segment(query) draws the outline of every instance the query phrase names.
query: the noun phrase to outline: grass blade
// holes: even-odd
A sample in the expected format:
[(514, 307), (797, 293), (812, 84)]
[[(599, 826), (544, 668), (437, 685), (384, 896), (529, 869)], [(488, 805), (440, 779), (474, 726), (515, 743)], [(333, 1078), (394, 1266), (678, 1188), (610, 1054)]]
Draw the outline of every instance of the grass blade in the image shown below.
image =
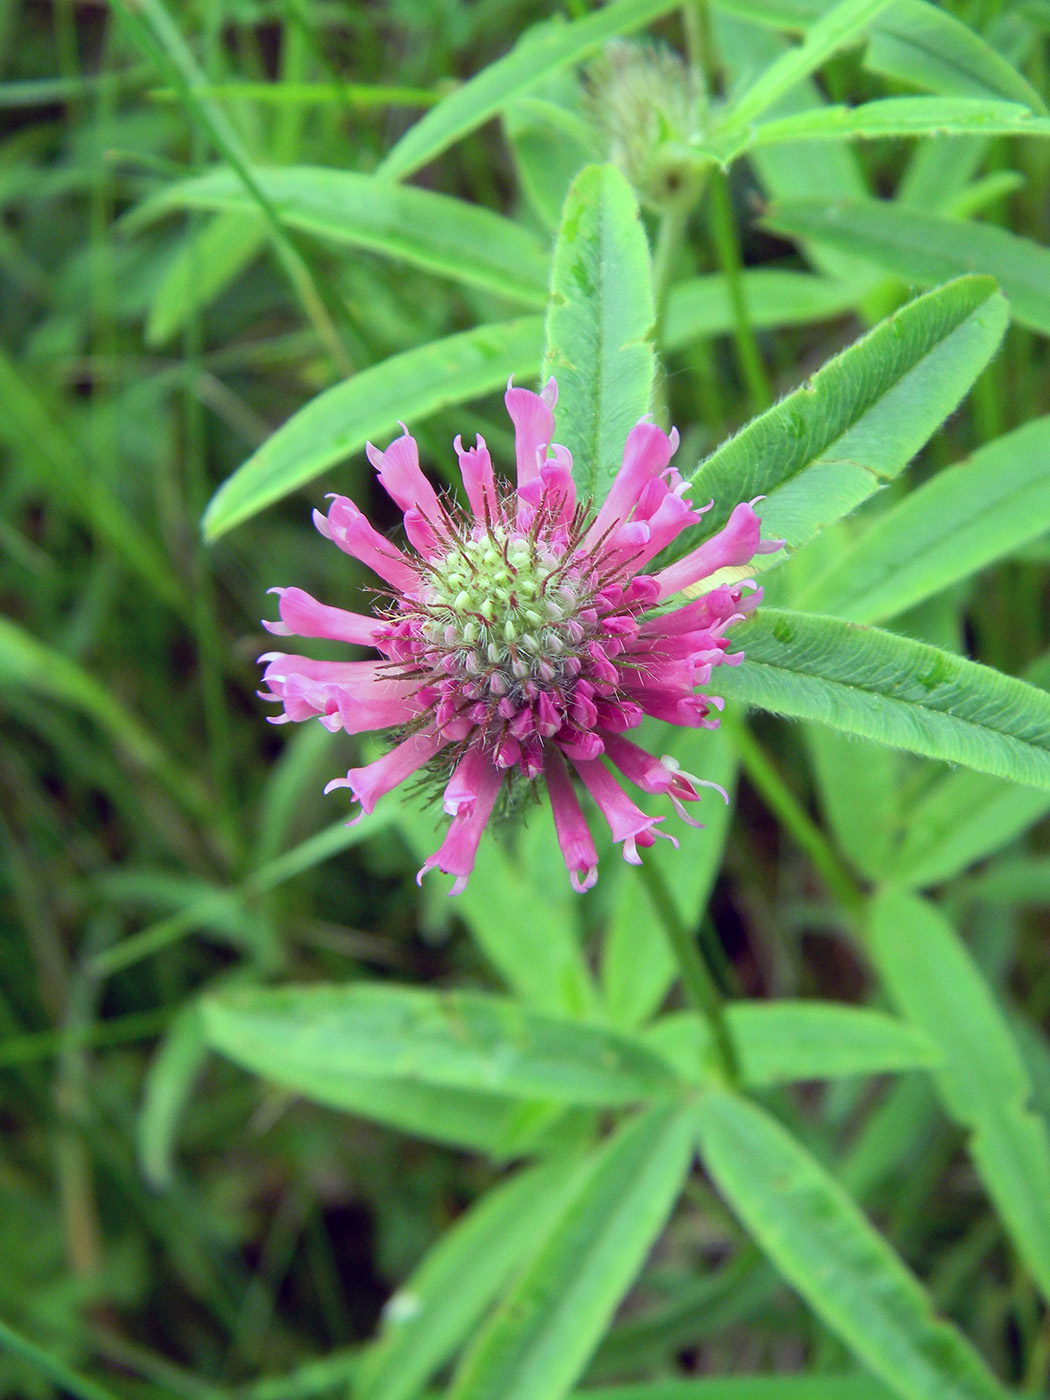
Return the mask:
[(639, 28), (676, 7), (667, 0), (618, 0), (572, 23), (547, 23), (528, 31), (508, 54), (486, 67), (431, 110), (405, 134), (380, 165), (377, 175), (391, 179), (403, 179), (436, 157), (456, 141), (499, 112), (508, 103), (562, 68), (586, 58), (607, 40)]

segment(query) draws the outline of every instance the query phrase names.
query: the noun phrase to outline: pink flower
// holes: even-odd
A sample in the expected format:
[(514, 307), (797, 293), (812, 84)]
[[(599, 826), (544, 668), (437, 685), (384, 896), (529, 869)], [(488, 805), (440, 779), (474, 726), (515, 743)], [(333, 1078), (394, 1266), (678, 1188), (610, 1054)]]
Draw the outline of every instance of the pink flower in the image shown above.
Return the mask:
[(379, 535), (350, 500), (334, 496), (326, 517), (314, 512), (319, 532), (372, 569), (386, 585), (387, 602), (371, 617), (324, 605), (298, 588), (278, 589), (281, 622), (264, 624), (275, 634), (321, 637), (375, 648), (379, 661), (322, 662), (280, 653), (267, 653), (263, 697), (283, 704), (275, 723), (316, 717), (332, 731), (391, 730), (397, 742), (380, 758), (327, 785), (348, 788), (367, 813), (381, 796), (423, 769), (438, 769), (447, 779), (442, 803), (451, 820), (439, 849), (423, 863), (455, 876), (452, 894), (465, 887), (485, 825), (503, 792), (516, 782), (545, 781), (561, 851), (574, 889), (587, 890), (596, 880), (597, 855), (570, 774), (574, 771), (631, 863), (664, 832), (623, 791), (621, 777), (645, 793), (665, 794), (681, 817), (709, 783), (680, 771), (673, 758), (655, 758), (623, 736), (647, 714), (680, 725), (714, 728), (721, 699), (702, 693), (716, 667), (743, 659), (727, 651), (727, 630), (757, 605), (762, 593), (749, 580), (670, 605), (666, 601), (718, 571), (780, 547), (780, 541), (762, 543), (753, 504), (737, 504), (723, 529), (652, 575), (643, 568), (684, 531), (702, 522), (670, 460), (679, 439), (642, 420), (628, 433), (622, 464), (598, 512), (576, 501), (570, 452), (553, 441), (556, 386), (552, 378), (540, 395), (509, 386), (505, 401), (515, 427), (516, 492), (497, 482), (484, 440), (467, 450), (455, 439), (469, 513), (440, 498), (420, 470), (415, 441), (406, 431), (384, 452), (366, 449), (383, 486), (404, 514), (408, 550)]

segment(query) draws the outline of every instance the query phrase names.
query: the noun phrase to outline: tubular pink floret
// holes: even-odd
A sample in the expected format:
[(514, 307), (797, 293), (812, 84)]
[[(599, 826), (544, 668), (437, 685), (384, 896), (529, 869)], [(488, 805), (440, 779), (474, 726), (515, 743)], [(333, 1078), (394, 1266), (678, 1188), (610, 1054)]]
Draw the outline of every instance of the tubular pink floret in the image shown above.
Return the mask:
[[(654, 830), (663, 817), (649, 817), (630, 800), (600, 760), (584, 761), (573, 759), (573, 765), (608, 825), (614, 842), (624, 842), (624, 859), (633, 864), (641, 863), (636, 848), (639, 840), (643, 846), (651, 844), (653, 835), (668, 835)], [(667, 836), (677, 846), (675, 838)]]
[(445, 742), (432, 730), (424, 730), (409, 736), (380, 758), (363, 767), (348, 770), (346, 777), (331, 780), (324, 789), (325, 795), (337, 788), (348, 787), (361, 806), (361, 812), (352, 820), (351, 825), (373, 811), (379, 798), (395, 788), (429, 762)]
[(406, 429), (385, 451), (366, 449), (382, 484), (403, 512), (407, 549), (398, 549), (344, 496), (313, 517), (320, 533), (373, 570), (388, 587), (372, 619), (322, 604), (299, 588), (278, 589), (281, 622), (266, 624), (276, 633), (375, 646), (375, 661), (321, 661), (277, 652), (264, 655), (263, 697), (281, 705), (274, 723), (314, 719), (333, 732), (395, 731), (389, 753), (330, 782), (326, 791), (347, 787), (364, 811), (423, 767), (444, 760), (449, 774), (442, 801), (450, 822), (439, 848), (419, 872), (438, 867), (454, 877), (452, 894), (463, 890), (501, 787), (545, 778), (560, 848), (573, 888), (583, 891), (597, 879), (597, 853), (576, 794), (571, 769), (592, 796), (629, 863), (665, 832), (626, 795), (607, 763), (643, 791), (667, 797), (682, 820), (696, 826), (688, 811), (710, 784), (625, 738), (647, 715), (682, 726), (715, 728), (721, 699), (701, 692), (719, 666), (739, 663), (725, 635), (756, 606), (762, 593), (749, 579), (670, 605), (672, 594), (780, 544), (761, 541), (753, 502), (736, 506), (722, 531), (653, 575), (640, 571), (687, 530), (695, 535), (703, 513), (687, 500), (688, 486), (670, 462), (679, 440), (644, 419), (631, 430), (609, 496), (595, 516), (577, 506), (570, 452), (553, 440), (556, 387), (551, 379), (539, 395), (508, 385), (506, 402), (515, 430), (517, 497), (498, 486), (484, 439), (467, 451), (454, 439), (470, 513), (443, 502), (420, 469), (416, 444)]
[(366, 443), (366, 455), (378, 474), (378, 478), (387, 493), (403, 512), (415, 507), (430, 521), (435, 523), (440, 520), (442, 513), (436, 492), (419, 467), (417, 444), (402, 424), (403, 434), (384, 451), (379, 451), (370, 443)]
[[(759, 549), (761, 521), (749, 504), (741, 503), (734, 508), (725, 527), (709, 540), (656, 575), (662, 598), (678, 592), (725, 567), (733, 567), (748, 563)], [(780, 548), (778, 542), (772, 547)]]
[(556, 385), (552, 396), (549, 392), (554, 380), (549, 380), (542, 394), (538, 395), (528, 390), (515, 388), (509, 379), (504, 403), (515, 427), (515, 447), (517, 482), (519, 490), (538, 475), (554, 430), (553, 403), (556, 399)]
[(499, 516), (499, 505), (491, 459), (484, 438), (478, 434), (475, 447), (468, 450), (463, 450), (461, 438), (458, 434), (454, 441), (465, 491), (475, 518), (480, 521), (488, 520), (495, 521)]
[[(449, 789), (456, 788), (452, 801), (456, 811), (438, 850), (426, 858), (417, 876), (417, 884), (421, 884), (423, 875), (433, 867), (456, 877), (449, 895), (462, 893), (473, 867), (480, 838), (495, 803), (502, 777), (491, 763), (476, 763), (476, 750), (469, 750), (454, 771), (446, 792), (446, 811), (449, 803)], [(470, 774), (460, 775), (466, 764), (470, 767)]]
[(547, 761), (544, 772), (557, 838), (573, 889), (582, 894), (597, 881), (597, 855), (592, 837), (560, 754), (554, 753)]
[(622, 462), (609, 491), (584, 539), (585, 546), (593, 547), (619, 522), (626, 521), (637, 506), (643, 493), (666, 468), (678, 444), (678, 434), (674, 429), (670, 437), (652, 423), (641, 421), (630, 430), (626, 441)]
[(346, 497), (334, 496), (328, 511), (325, 534), (344, 551), (364, 563), (394, 588), (403, 591), (410, 590), (418, 578), (405, 555), (374, 529), (356, 505)]
[(280, 624), (263, 620), (263, 626), (276, 635), (292, 635), (322, 638), (359, 645), (373, 645), (377, 635), (386, 625), (381, 618), (365, 616), (322, 604), (302, 589), (291, 587), (267, 590), (279, 595)]

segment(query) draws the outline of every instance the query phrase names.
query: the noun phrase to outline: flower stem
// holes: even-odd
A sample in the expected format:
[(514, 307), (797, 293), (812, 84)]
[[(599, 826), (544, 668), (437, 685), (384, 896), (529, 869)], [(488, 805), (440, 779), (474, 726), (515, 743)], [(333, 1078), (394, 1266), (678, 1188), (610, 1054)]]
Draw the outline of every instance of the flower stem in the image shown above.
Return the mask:
[(650, 858), (637, 867), (642, 882), (667, 934), (677, 961), (683, 989), (688, 999), (703, 1016), (709, 1026), (722, 1072), (730, 1084), (738, 1083), (740, 1075), (738, 1057), (726, 1019), (722, 995), (714, 976), (679, 913), (664, 875), (655, 861)]
[(738, 234), (731, 207), (726, 177), (720, 169), (713, 169), (709, 182), (709, 206), (712, 236), (720, 268), (726, 280), (733, 319), (733, 337), (738, 365), (756, 409), (766, 409), (772, 402), (772, 392), (748, 313), (742, 278), (742, 260)]
[(736, 715), (725, 713), (721, 725), (731, 733), (743, 770), (752, 785), (798, 846), (807, 853), (831, 893), (835, 895), (854, 923), (864, 902), (862, 893), (837, 856), (824, 834), (795, 797), (772, 760), (744, 723)]

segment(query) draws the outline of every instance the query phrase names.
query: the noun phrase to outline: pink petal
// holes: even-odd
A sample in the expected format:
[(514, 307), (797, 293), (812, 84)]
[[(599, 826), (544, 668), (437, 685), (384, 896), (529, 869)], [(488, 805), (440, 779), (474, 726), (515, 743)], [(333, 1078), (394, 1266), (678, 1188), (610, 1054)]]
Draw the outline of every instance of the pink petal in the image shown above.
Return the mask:
[(597, 880), (597, 856), (593, 840), (563, 761), (557, 754), (551, 754), (545, 766), (544, 775), (549, 796), (559, 846), (574, 890), (581, 893), (592, 887)]
[(505, 397), (506, 408), (515, 428), (515, 451), (518, 489), (525, 486), (538, 475), (553, 433), (554, 423), (552, 409), (556, 396), (556, 387), (552, 378), (545, 387), (542, 396), (527, 390), (512, 387), (509, 381)]
[(404, 513), (414, 506), (432, 522), (437, 523), (443, 515), (435, 490), (420, 469), (416, 442), (406, 431), (382, 453), (370, 443), (366, 444), (366, 455), (377, 471), (379, 480), (387, 493)]
[(364, 616), (335, 607), (323, 605), (302, 589), (291, 587), (268, 590), (279, 595), (280, 625), (263, 620), (263, 626), (279, 635), (296, 635), (304, 637), (319, 637), (361, 645), (373, 645), (377, 633), (387, 626), (382, 618)]
[(614, 841), (625, 843), (624, 856), (631, 863), (638, 863), (636, 841), (652, 834), (665, 835), (654, 830), (663, 817), (650, 817), (633, 803), (600, 760), (583, 761), (574, 759), (573, 765), (608, 824)]
[(373, 527), (354, 503), (346, 497), (334, 496), (326, 518), (315, 512), (314, 517), (318, 529), (347, 553), (364, 563), (399, 592), (410, 593), (418, 584), (418, 576), (405, 555)]
[(738, 566), (749, 562), (759, 548), (761, 521), (749, 504), (741, 503), (735, 507), (725, 527), (697, 548), (655, 575), (662, 598), (678, 592), (726, 567)]
[[(482, 832), (491, 814), (501, 783), (501, 774), (491, 762), (486, 762), (476, 770), (472, 767), (471, 780), (463, 779), (462, 790), (457, 785), (452, 799), (460, 812), (453, 819), (438, 850), (427, 858), (417, 875), (418, 884), (427, 870), (435, 867), (456, 877), (449, 894), (460, 894), (465, 887), (473, 867)], [(448, 787), (453, 788), (461, 768), (477, 751), (470, 749), (457, 767)]]
[(365, 766), (348, 771), (345, 778), (333, 779), (324, 789), (326, 794), (336, 788), (349, 787), (355, 800), (360, 802), (362, 810), (354, 820), (359, 820), (362, 815), (372, 812), (379, 798), (396, 787), (429, 761), (445, 742), (433, 729), (427, 729), (409, 736), (380, 758)]
[(626, 440), (622, 461), (609, 491), (584, 539), (584, 547), (593, 547), (619, 522), (627, 520), (645, 489), (656, 476), (665, 469), (678, 444), (678, 434), (675, 430), (670, 437), (652, 423), (641, 421), (631, 429)]
[(464, 451), (459, 435), (454, 441), (465, 491), (472, 511), (476, 519), (481, 522), (495, 523), (500, 516), (498, 495), (496, 489), (490, 454), (483, 438), (479, 434), (476, 447)]

